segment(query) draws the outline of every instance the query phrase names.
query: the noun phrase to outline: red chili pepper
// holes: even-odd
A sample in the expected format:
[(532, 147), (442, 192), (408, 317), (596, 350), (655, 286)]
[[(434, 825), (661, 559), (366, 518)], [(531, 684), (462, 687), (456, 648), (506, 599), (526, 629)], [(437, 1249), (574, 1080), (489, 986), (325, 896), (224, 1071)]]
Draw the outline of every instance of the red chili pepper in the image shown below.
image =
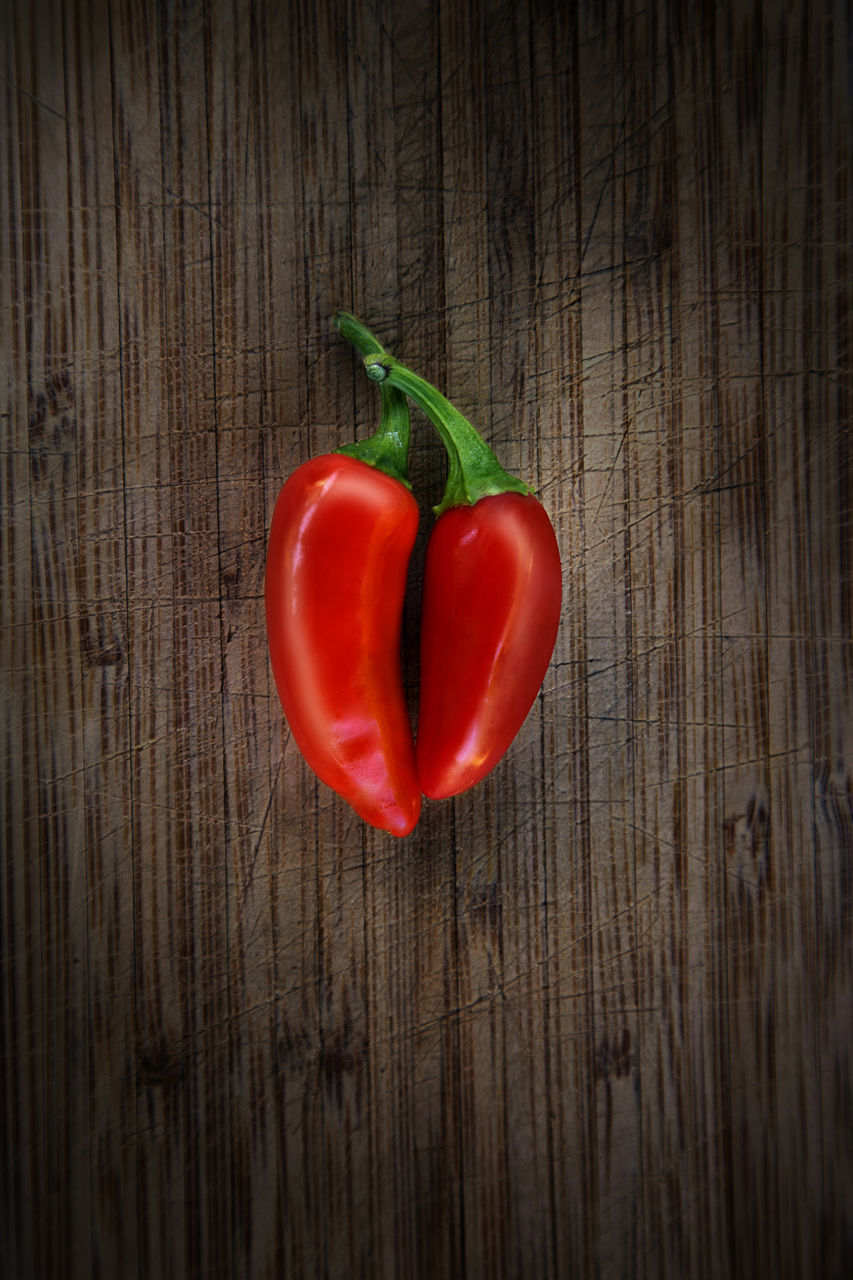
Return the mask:
[(547, 512), (523, 482), (507, 473), (474, 428), (436, 389), (387, 355), (368, 356), (364, 363), (370, 378), (403, 391), (418, 404), (436, 426), (448, 450), (449, 466), (447, 485), (426, 552), (421, 633), (421, 685), (416, 754), (421, 791), (430, 798), (447, 798), (470, 788), (492, 770), (506, 752), (530, 710), (550, 662), (558, 630), (561, 606), (561, 557)]
[[(417, 824), (422, 802), (400, 666), (401, 623), (408, 565), (418, 526), (419, 510), (405, 480), (410, 421), (404, 396), (389, 386), (382, 389), (382, 417), (379, 432), (371, 439), (313, 459), (298, 467), (281, 489), (272, 518), (265, 579), (266, 620), (272, 668), (285, 716), (297, 745), (318, 777), (344, 798), (367, 823), (402, 837)], [(364, 327), (349, 316), (339, 326), (364, 355), (383, 350)]]

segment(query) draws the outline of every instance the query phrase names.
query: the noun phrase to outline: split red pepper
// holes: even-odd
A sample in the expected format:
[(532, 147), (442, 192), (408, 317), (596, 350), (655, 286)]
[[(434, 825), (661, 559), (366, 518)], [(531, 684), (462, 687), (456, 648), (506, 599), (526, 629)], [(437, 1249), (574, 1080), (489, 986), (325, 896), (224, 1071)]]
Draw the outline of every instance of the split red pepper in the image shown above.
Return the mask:
[(469, 789), (489, 773), (505, 754), (527, 715), (545, 676), (557, 636), (562, 598), (561, 561), (554, 531), (545, 509), (521, 480), (508, 474), (470, 423), (432, 386), (387, 355), (374, 354), (364, 360), (369, 377), (405, 392), (434, 423), (448, 451), (448, 480), (426, 551), (421, 628), (421, 683), (416, 754), (420, 787), (428, 798), (448, 798)]
[[(303, 463), (287, 480), (276, 502), (270, 531), (265, 583), (266, 620), (272, 668), (287, 722), (300, 750), (318, 777), (344, 798), (367, 823), (402, 837), (417, 824), (422, 801), (416, 774), (413, 738), (403, 687), (400, 662), (401, 624), (408, 566), (418, 527), (418, 506), (406, 483), (409, 419), (405, 397), (390, 387), (383, 389), (381, 426), (375, 437)], [(383, 349), (354, 319), (345, 333), (365, 353)]]
[[(388, 355), (370, 332), (348, 312), (336, 316), (337, 327), (361, 352), (369, 377), (380, 384), (383, 416), (376, 437), (302, 464), (286, 483), (276, 503), (270, 535), (265, 589), (267, 625), (273, 671), (287, 720), (299, 747), (318, 776), (347, 800), (365, 821), (400, 836), (410, 833), (419, 818), (422, 793), (433, 798), (451, 797), (471, 787), (493, 769), (513, 741), (539, 690), (555, 645), (561, 606), (561, 561), (554, 532), (545, 510), (522, 481), (508, 474), (473, 427), (436, 389)], [(417, 744), (415, 749), (403, 691), (399, 649), (407, 569), (417, 530), (418, 510), (407, 481), (408, 395), (436, 426), (448, 452), (448, 481), (426, 552), (421, 630), (421, 684)]]

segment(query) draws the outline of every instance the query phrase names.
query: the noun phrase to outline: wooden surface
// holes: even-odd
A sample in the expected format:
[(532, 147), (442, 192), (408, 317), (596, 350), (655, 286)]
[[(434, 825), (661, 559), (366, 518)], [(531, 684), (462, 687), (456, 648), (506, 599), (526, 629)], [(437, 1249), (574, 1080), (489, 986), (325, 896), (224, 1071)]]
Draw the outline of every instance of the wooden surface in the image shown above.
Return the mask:
[[(13, 0), (2, 12), (2, 498), (2, 1205), (0, 1268), (4, 1277), (645, 1277), (841, 1277), (853, 1269), (853, 791), (851, 456), (851, 12), (843, 0), (736, 0), (683, 4), (391, 0), (122, 3)], [(379, 400), (328, 320), (343, 303), (474, 418), (507, 466), (534, 482), (558, 529), (566, 584), (561, 636), (541, 695), (508, 755), (487, 782), (455, 802), (427, 803), (420, 827), (403, 843), (368, 829), (309, 773), (288, 735), (270, 680), (260, 604), (266, 529), (279, 484), (305, 458), (372, 430)], [(426, 530), (443, 482), (443, 450), (418, 416), (411, 463)], [(414, 562), (405, 641), (415, 642), (422, 537)]]

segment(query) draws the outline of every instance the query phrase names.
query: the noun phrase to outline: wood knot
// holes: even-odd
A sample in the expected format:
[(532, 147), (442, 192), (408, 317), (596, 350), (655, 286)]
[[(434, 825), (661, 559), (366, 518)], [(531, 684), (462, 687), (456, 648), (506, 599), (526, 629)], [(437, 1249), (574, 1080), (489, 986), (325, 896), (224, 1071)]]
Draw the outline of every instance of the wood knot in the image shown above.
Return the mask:
[(632, 1075), (635, 1067), (635, 1056), (632, 1050), (631, 1031), (626, 1026), (620, 1034), (612, 1037), (604, 1037), (596, 1047), (594, 1062), (594, 1078), (608, 1081), (614, 1077), (618, 1079)]
[(137, 1068), (137, 1077), (140, 1088), (170, 1088), (182, 1084), (186, 1077), (186, 1064), (183, 1056), (172, 1051), (164, 1037), (160, 1037), (155, 1044), (149, 1046), (140, 1056)]
[(740, 899), (746, 899), (757, 896), (767, 885), (770, 874), (770, 842), (769, 837), (770, 821), (768, 809), (764, 797), (756, 792), (748, 799), (745, 812), (726, 819), (724, 823), (724, 840), (730, 892)]
[(82, 620), (82, 648), (84, 661), (88, 669), (108, 668), (121, 666), (125, 657), (124, 646), (116, 636), (108, 634), (108, 629), (104, 619), (100, 618), (95, 620), (86, 619)]

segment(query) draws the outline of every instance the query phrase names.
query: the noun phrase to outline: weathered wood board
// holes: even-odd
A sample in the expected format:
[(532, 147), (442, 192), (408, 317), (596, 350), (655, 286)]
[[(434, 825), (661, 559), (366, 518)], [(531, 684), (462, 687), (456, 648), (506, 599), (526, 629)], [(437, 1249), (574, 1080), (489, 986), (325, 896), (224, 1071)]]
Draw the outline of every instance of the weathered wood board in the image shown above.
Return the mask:
[[(501, 1277), (796, 1278), (853, 1274), (853, 469), (851, 465), (851, 10), (839, 0), (721, 0), (720, 4), (384, 0), (9, 1), (0, 23), (0, 343), (4, 398), (0, 430), (2, 1087), (0, 1273), (9, 1277)], [(329, 320), (345, 304), (474, 419), (507, 467), (533, 482), (556, 526), (565, 568), (562, 631), (542, 692), (508, 755), (484, 783), (453, 802), (426, 802), (420, 826), (403, 842), (367, 828), (306, 767), (284, 724), (269, 672), (261, 604), (266, 531), (278, 487), (299, 462), (372, 430), (378, 399)], [(415, 413), (411, 475), (423, 512), (404, 625), (406, 689), (416, 701), (418, 604), (424, 545), (445, 475), (441, 444)]]

